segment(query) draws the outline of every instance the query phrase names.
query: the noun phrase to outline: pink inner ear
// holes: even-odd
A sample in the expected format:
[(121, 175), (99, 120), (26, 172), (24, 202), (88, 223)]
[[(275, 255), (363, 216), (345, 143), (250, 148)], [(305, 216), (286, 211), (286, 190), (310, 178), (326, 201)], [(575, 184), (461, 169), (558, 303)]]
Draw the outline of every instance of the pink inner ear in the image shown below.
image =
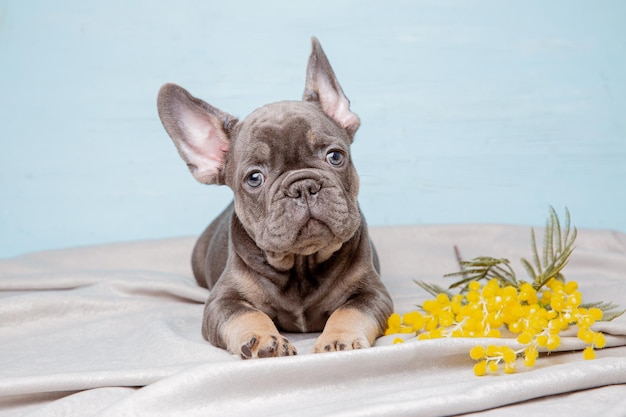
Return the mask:
[(354, 131), (359, 127), (360, 121), (357, 115), (350, 111), (350, 105), (349, 100), (345, 97), (341, 91), (338, 91), (331, 85), (326, 77), (319, 77), (317, 81), (318, 92), (323, 111), (345, 129), (352, 131)]
[(225, 155), (229, 148), (229, 143), (218, 119), (197, 114), (193, 112), (188, 112), (182, 120), (182, 127), (185, 132), (185, 140), (180, 143), (180, 149), (194, 176), (197, 180), (203, 183), (211, 183), (215, 182), (217, 176), (224, 166), (225, 162)]

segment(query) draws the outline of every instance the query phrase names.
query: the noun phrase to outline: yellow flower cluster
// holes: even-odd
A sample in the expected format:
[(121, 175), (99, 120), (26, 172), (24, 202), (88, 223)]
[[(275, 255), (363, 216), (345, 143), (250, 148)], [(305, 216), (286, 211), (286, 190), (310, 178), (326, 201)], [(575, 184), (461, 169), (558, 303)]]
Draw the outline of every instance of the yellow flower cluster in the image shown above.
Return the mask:
[[(540, 348), (550, 351), (560, 347), (560, 332), (575, 324), (578, 329), (578, 337), (588, 345), (582, 354), (585, 359), (594, 359), (596, 348), (603, 348), (606, 343), (603, 334), (590, 329), (591, 325), (602, 318), (603, 314), (599, 308), (581, 308), (582, 296), (575, 281), (565, 282), (554, 279), (549, 280), (540, 293), (530, 284), (524, 282), (517, 288), (510, 285), (502, 286), (497, 279), (492, 279), (483, 286), (477, 281), (470, 282), (466, 292), (450, 297), (443, 293), (438, 294), (435, 299), (426, 301), (422, 306), (423, 312), (413, 311), (403, 315), (393, 314), (389, 319), (386, 334), (415, 333), (419, 340), (447, 337), (501, 337), (501, 330), (506, 329), (517, 336), (517, 342), (524, 346), (517, 351), (507, 346), (475, 346), (470, 353), (471, 358), (478, 361), (474, 368), (475, 375), (497, 372), (502, 364), (505, 373), (514, 372), (516, 359), (522, 356), (526, 367), (534, 366)], [(404, 339), (396, 338), (393, 343), (401, 343)]]

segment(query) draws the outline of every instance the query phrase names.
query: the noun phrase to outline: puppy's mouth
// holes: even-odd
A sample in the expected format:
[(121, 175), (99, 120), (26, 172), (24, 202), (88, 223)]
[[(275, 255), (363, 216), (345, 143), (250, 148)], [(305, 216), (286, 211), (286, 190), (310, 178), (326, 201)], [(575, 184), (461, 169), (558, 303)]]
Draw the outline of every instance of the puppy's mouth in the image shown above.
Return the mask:
[(300, 229), (293, 243), (293, 252), (303, 255), (311, 255), (327, 245), (333, 234), (329, 227), (323, 222), (311, 216), (303, 225)]
[(305, 215), (297, 222), (292, 222), (284, 228), (290, 231), (281, 236), (271, 240), (267, 240), (263, 244), (258, 245), (264, 249), (264, 250), (275, 253), (302, 255), (307, 256), (315, 254), (331, 246), (335, 246), (339, 243), (343, 243), (345, 237), (339, 237), (327, 222), (316, 217), (309, 212)]
[(305, 240), (312, 237), (318, 236), (322, 234), (330, 233), (330, 229), (326, 224), (319, 220), (311, 217), (304, 224), (300, 229), (297, 240)]

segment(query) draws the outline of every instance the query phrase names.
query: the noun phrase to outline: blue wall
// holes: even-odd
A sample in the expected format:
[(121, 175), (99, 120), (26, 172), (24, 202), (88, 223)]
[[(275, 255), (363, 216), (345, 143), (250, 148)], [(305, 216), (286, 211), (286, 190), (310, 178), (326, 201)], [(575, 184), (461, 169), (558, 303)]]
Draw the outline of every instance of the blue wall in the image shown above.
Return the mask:
[(6, 0), (0, 3), (0, 258), (33, 250), (115, 241), (197, 234), (229, 201), (229, 189), (200, 185), (190, 176), (156, 117), (156, 93), (163, 82), (175, 81), (216, 106), (240, 117), (269, 101), (300, 98), (311, 35), (318, 35), (350, 100), (363, 122), (352, 151), (361, 175), (361, 204), (370, 224), (481, 223), (543, 224), (550, 204), (560, 213), (568, 206), (576, 227), (626, 230), (626, 1), (389, 1), (294, 1), (192, 0), (162, 1)]

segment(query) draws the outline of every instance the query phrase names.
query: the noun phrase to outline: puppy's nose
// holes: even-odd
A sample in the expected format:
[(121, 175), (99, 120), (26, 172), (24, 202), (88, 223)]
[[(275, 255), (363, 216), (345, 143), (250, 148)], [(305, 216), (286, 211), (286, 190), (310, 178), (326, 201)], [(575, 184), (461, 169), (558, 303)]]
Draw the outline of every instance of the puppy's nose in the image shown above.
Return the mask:
[(316, 195), (320, 191), (321, 187), (320, 183), (314, 180), (310, 179), (305, 179), (293, 183), (285, 190), (285, 195), (291, 198), (305, 198)]
[(315, 196), (322, 189), (322, 180), (320, 176), (313, 171), (309, 170), (302, 170), (293, 172), (287, 175), (282, 184), (283, 192), (285, 196), (296, 199), (305, 199), (307, 200), (311, 197)]

